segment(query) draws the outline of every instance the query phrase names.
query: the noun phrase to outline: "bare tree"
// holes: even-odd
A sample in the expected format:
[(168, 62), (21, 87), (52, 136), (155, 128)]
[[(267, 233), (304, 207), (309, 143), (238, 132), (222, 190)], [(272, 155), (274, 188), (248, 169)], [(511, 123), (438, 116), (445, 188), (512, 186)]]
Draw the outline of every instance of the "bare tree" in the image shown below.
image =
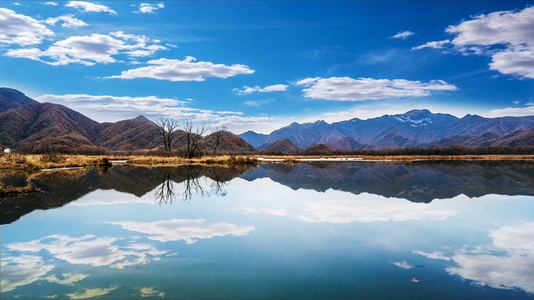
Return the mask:
[(122, 149), (126, 151), (128, 156), (131, 156), (136, 149), (136, 147), (130, 143), (124, 145), (123, 144)]
[(184, 122), (184, 130), (186, 133), (186, 158), (192, 158), (198, 155), (201, 156), (200, 143), (203, 137), (202, 136), (209, 128), (205, 126), (201, 126), (194, 129), (192, 121), (188, 120)]
[(179, 126), (177, 121), (173, 119), (160, 117), (162, 118), (157, 119), (156, 122), (157, 128), (161, 136), (163, 145), (166, 152), (171, 152), (172, 148), (172, 142), (174, 138), (174, 132)]
[(215, 127), (211, 130), (213, 130), (212, 136), (214, 145), (213, 146), (213, 155), (215, 156), (218, 149), (222, 141), (225, 134), (225, 132), (227, 129), (227, 127), (225, 126), (217, 126), (219, 127)]

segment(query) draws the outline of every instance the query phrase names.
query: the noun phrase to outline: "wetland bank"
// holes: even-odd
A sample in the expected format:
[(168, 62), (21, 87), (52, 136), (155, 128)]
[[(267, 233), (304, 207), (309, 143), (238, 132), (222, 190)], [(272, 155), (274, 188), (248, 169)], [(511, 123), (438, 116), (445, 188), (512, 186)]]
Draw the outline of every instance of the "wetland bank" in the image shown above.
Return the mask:
[(14, 172), (1, 178), (14, 185), (32, 184), (43, 192), (5, 198), (0, 205), (2, 270), (2, 299), (33, 299), (45, 297), (72, 299), (88, 296), (109, 299), (135, 299), (145, 297), (175, 299), (236, 299), (353, 298), (372, 299), (463, 299), (530, 299), (534, 293), (532, 265), (534, 257), (531, 247), (534, 219), (531, 212), (534, 208), (534, 163), (525, 161), (371, 162), (353, 161), (229, 166), (210, 165), (148, 166), (117, 164), (109, 168), (96, 167), (27, 174)]

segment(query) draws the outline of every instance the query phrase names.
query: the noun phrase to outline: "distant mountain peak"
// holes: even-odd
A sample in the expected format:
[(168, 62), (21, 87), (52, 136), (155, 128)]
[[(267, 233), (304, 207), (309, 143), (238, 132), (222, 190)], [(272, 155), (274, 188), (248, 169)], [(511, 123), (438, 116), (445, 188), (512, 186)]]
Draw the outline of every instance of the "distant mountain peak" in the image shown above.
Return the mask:
[(139, 116), (135, 118), (135, 120), (148, 121), (150, 120), (148, 119), (142, 115), (139, 115)]
[(417, 110), (412, 110), (405, 113), (403, 114), (406, 115), (414, 117), (418, 117), (432, 115), (432, 111), (431, 113), (428, 109), (421, 109), (419, 110), (415, 109)]
[(0, 113), (4, 112), (10, 109), (17, 108), (29, 104), (38, 103), (38, 102), (28, 97), (23, 93), (15, 89), (2, 87), (0, 90)]

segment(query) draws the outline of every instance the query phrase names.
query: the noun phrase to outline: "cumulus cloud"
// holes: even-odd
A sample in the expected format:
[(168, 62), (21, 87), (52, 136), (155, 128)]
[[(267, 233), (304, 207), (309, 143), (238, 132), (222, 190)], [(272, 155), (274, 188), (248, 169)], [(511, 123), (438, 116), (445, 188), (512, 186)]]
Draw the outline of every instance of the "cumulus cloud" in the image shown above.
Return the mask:
[(423, 203), (416, 203), (400, 199), (387, 199), (376, 195), (366, 194), (361, 194), (364, 196), (356, 201), (353, 199), (344, 199), (307, 203), (303, 209), (303, 213), (298, 218), (304, 221), (318, 223), (343, 223), (360, 222), (364, 223), (382, 221), (396, 221), (419, 220), (425, 219), (434, 220), (443, 220), (457, 214), (457, 211), (448, 209), (435, 209)]
[(447, 38), (446, 40), (438, 41), (434, 41), (428, 42), (422, 45), (412, 48), (414, 50), (418, 50), (426, 48), (439, 49), (445, 48), (443, 47), (451, 42)]
[(414, 32), (408, 31), (404, 31), (400, 32), (391, 37), (392, 38), (400, 39), (404, 40), (413, 35), (414, 35)]
[(512, 75), (518, 75), (525, 78), (534, 78), (534, 42), (531, 46), (524, 46), (510, 47), (509, 49), (495, 53), (492, 57), (492, 61), (490, 64), (490, 69), (498, 71), (503, 74)]
[(108, 35), (98, 34), (93, 34), (89, 36), (73, 36), (61, 41), (56, 42), (50, 47), (44, 51), (37, 48), (13, 49), (8, 51), (6, 55), (11, 57), (26, 58), (52, 65), (65, 65), (73, 63), (77, 63), (89, 66), (98, 63), (112, 63), (117, 62), (115, 56), (120, 55), (126, 55), (131, 57), (148, 56), (159, 50), (168, 49), (165, 47), (157, 44), (158, 41), (151, 41), (147, 36), (127, 34), (121, 31), (112, 32)]
[(445, 31), (450, 34), (456, 36), (451, 41), (447, 40), (439, 42), (430, 42), (413, 49), (432, 48), (441, 49), (445, 44), (449, 43), (464, 54), (470, 54), (487, 55), (493, 57), (489, 68), (503, 74), (514, 75), (524, 78), (534, 78), (534, 36), (531, 31), (534, 26), (534, 7), (531, 6), (519, 11), (499, 11), (487, 14), (481, 14), (474, 17), (470, 20), (462, 22), (457, 25), (450, 25)]
[(69, 293), (65, 295), (71, 299), (85, 299), (97, 297), (106, 295), (112, 292), (118, 288), (119, 287), (112, 287), (108, 288), (89, 288), (73, 293)]
[(139, 7), (139, 11), (136, 12), (141, 13), (155, 13), (153, 12), (159, 9), (165, 7), (163, 3), (156, 4), (142, 3), (141, 3)]
[(145, 264), (149, 262), (151, 257), (158, 257), (168, 252), (160, 251), (147, 244), (142, 250), (139, 245), (121, 246), (114, 245), (118, 238), (106, 237), (96, 237), (92, 235), (88, 235), (80, 237), (71, 237), (63, 235), (54, 235), (27, 242), (7, 244), (7, 248), (12, 251), (38, 253), (44, 250), (48, 252), (57, 259), (63, 260), (73, 264), (79, 264), (90, 265), (95, 267), (106, 266), (113, 268), (121, 269), (127, 266)]
[(69, 7), (70, 7), (86, 12), (106, 12), (110, 14), (114, 15), (118, 14), (115, 11), (108, 7), (103, 5), (97, 4), (91, 2), (81, 1), (70, 1), (64, 6)]
[(61, 22), (63, 27), (71, 27), (69, 28), (88, 26), (88, 24), (76, 18), (74, 18), (74, 15), (71, 14), (65, 15), (54, 18), (49, 18), (43, 22), (47, 24), (52, 25), (56, 25), (56, 23)]
[(532, 271), (534, 268), (534, 222), (527, 222), (516, 225), (510, 226), (504, 226), (490, 232), (492, 244), (483, 246), (466, 246), (456, 251), (450, 256), (446, 256), (442, 252), (428, 253), (417, 251), (413, 251), (429, 258), (447, 260), (455, 263), (457, 265), (446, 268), (448, 272), (453, 275), (458, 275), (465, 279), (474, 281), (477, 285), (486, 286), (498, 289), (520, 289), (528, 293), (534, 293), (534, 274)]
[(53, 265), (46, 264), (41, 257), (33, 255), (8, 256), (2, 255), (1, 264), (2, 276), (0, 277), (2, 292), (8, 292), (13, 290), (20, 286), (24, 286), (45, 278), (46, 276), (54, 267)]
[(451, 259), (451, 258), (445, 255), (444, 252), (438, 251), (429, 253), (421, 251), (415, 250), (414, 249), (413, 253), (421, 255), (431, 259), (436, 259), (450, 261)]
[(150, 66), (124, 71), (119, 75), (111, 76), (107, 78), (129, 79), (142, 78), (151, 78), (160, 80), (177, 81), (203, 81), (208, 77), (226, 78), (242, 74), (251, 74), (255, 72), (247, 66), (239, 64), (229, 66), (222, 64), (214, 64), (211, 62), (206, 62), (202, 61), (196, 62), (196, 58), (188, 56), (184, 60), (168, 59), (163, 58), (155, 60), (151, 60), (147, 62)]
[(135, 288), (138, 289), (139, 289), (140, 295), (142, 297), (165, 297), (165, 292), (161, 292), (152, 287), (144, 287), (140, 288)]
[(187, 107), (190, 102), (167, 98), (159, 98), (155, 96), (139, 97), (76, 94), (58, 95), (45, 94), (36, 98), (39, 102), (52, 102), (66, 105), (91, 117), (105, 118), (106, 117), (121, 119), (135, 117), (142, 114), (148, 117), (169, 117), (175, 119), (188, 119), (194, 121), (204, 121), (224, 123), (220, 125), (232, 124), (253, 123), (269, 121), (272, 118), (262, 117), (251, 117), (243, 116), (243, 112), (221, 111), (216, 111)]
[(0, 44), (16, 44), (24, 46), (39, 44), (45, 37), (54, 35), (54, 33), (38, 21), (28, 16), (17, 14), (12, 10), (4, 8), (0, 8)]
[(218, 223), (207, 223), (202, 219), (172, 219), (170, 220), (151, 222), (135, 222), (131, 221), (123, 222), (108, 222), (111, 224), (118, 225), (127, 230), (148, 234), (149, 239), (163, 242), (184, 240), (189, 244), (194, 243), (199, 239), (208, 239), (217, 236), (224, 236), (229, 235), (242, 236), (248, 234), (256, 228), (249, 226), (240, 226), (226, 222)]
[(76, 283), (90, 276), (86, 274), (72, 273), (65, 273), (63, 274), (62, 275), (63, 279), (60, 279), (53, 275), (46, 277), (45, 280), (52, 283), (56, 283), (69, 286), (73, 286), (75, 282)]
[(527, 106), (523, 107), (510, 107), (502, 109), (491, 110), (488, 115), (492, 117), (513, 116), (525, 116), (534, 115), (534, 104), (532, 103), (527, 103)]
[(453, 91), (458, 90), (456, 86), (449, 84), (442, 80), (435, 80), (425, 83), (418, 81), (410, 81), (402, 79), (388, 80), (390, 79), (381, 79), (363, 78), (355, 79), (347, 77), (332, 77), (328, 78), (308, 78), (298, 81), (297, 85), (308, 86), (303, 90), (305, 97), (309, 98), (340, 101), (352, 101), (375, 100), (388, 98), (429, 96), (432, 91)]
[(251, 94), (256, 92), (260, 93), (271, 92), (282, 91), (286, 91), (289, 86), (290, 85), (278, 84), (276, 85), (267, 86), (263, 88), (262, 88), (258, 86), (251, 87), (245, 86), (244, 85), (242, 89), (236, 88), (232, 90), (236, 92), (240, 95), (244, 95)]

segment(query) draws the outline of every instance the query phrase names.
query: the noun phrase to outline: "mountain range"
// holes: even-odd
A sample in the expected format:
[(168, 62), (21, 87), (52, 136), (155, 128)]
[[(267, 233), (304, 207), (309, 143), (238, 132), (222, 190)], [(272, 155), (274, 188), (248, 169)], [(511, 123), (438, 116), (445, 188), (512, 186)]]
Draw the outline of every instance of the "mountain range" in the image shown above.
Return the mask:
[[(267, 134), (261, 134), (251, 131), (245, 132), (239, 136), (259, 150), (265, 149), (277, 142), (286, 139), (299, 148), (307, 148), (316, 144), (324, 144), (333, 149), (353, 150), (372, 149), (383, 149), (403, 147), (427, 147), (431, 145), (436, 145), (445, 147), (457, 144), (471, 147), (504, 145), (511, 146), (517, 146), (534, 145), (534, 116), (486, 118), (476, 115), (466, 115), (462, 119), (448, 114), (432, 113), (427, 110), (413, 110), (402, 114), (390, 115), (364, 120), (356, 118), (349, 120), (329, 124), (324, 121), (318, 121), (311, 123), (300, 124), (296, 122)], [(286, 140), (285, 147), (289, 147)]]
[[(40, 103), (26, 96), (22, 92), (7, 88), (0, 88), (0, 147), (9, 148), (19, 148), (26, 152), (43, 152), (51, 147), (62, 152), (87, 153), (97, 153), (130, 149), (149, 150), (157, 149), (161, 143), (160, 134), (155, 123), (142, 116), (132, 119), (124, 120), (113, 123), (99, 123), (65, 106), (51, 103)], [(213, 133), (203, 138), (200, 143), (207, 152), (213, 152), (214, 146), (218, 152), (249, 153), (257, 150), (236, 135), (226, 131), (217, 133)], [(186, 132), (182, 130), (176, 130), (174, 134), (174, 150), (185, 146)], [(217, 134), (219, 142), (215, 147), (214, 139)]]
[[(329, 124), (324, 121), (302, 124), (294, 123), (267, 134), (261, 134), (249, 131), (238, 136), (228, 131), (213, 133), (204, 137), (201, 142), (202, 148), (208, 153), (221, 152), (250, 154), (262, 149), (267, 153), (298, 153), (309, 147), (309, 153), (327, 153), (329, 149), (352, 150), (388, 149), (393, 148), (461, 145), (470, 147), (491, 146), (534, 146), (534, 116), (486, 118), (471, 114), (460, 118), (448, 114), (432, 113), (427, 110), (413, 110), (402, 114), (390, 115), (364, 120), (358, 118)], [(40, 103), (26, 96), (22, 92), (8, 88), (0, 88), (0, 147), (18, 148), (28, 152), (42, 152), (51, 147), (62, 152), (97, 153), (108, 151), (123, 151), (127, 149), (156, 150), (161, 144), (161, 138), (155, 123), (142, 116), (113, 123), (99, 123), (65, 106), (51, 103)], [(185, 145), (186, 131), (176, 129), (173, 148), (177, 149)]]

